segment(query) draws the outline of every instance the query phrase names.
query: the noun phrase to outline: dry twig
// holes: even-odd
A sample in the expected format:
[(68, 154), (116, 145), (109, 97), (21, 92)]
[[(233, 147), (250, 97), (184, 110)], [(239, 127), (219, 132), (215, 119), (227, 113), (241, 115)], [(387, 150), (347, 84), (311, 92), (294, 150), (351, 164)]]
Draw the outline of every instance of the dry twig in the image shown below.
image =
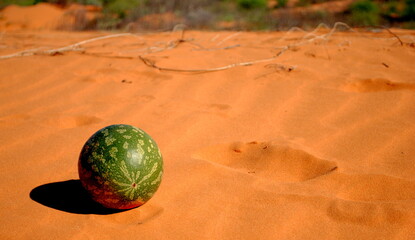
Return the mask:
[(194, 49), (192, 50), (199, 51), (211, 51), (222, 50), (226, 50), (239, 47), (242, 45), (238, 44), (235, 44), (237, 45), (233, 45), (220, 48), (205, 48), (201, 46), (197, 45), (200, 48), (196, 49)]
[(37, 53), (41, 51), (39, 50), (43, 48), (36, 48), (34, 49), (30, 49), (22, 51), (7, 55), (0, 56), (0, 59), (7, 59), (17, 57), (31, 56)]
[(126, 36), (136, 36), (135, 34), (127, 33), (122, 33), (120, 34), (116, 34), (103, 36), (85, 40), (74, 44), (59, 48), (50, 50), (44, 51), (44, 53), (49, 54), (53, 54), (57, 52), (61, 52), (72, 51), (79, 51), (79, 47), (82, 45), (92, 42), (101, 40), (105, 39), (121, 37)]
[(401, 40), (399, 36), (398, 36), (394, 33), (388, 28), (386, 27), (382, 27), (386, 30), (393, 36), (398, 40), (401, 46), (404, 46), (404, 42)]
[(41, 48), (32, 49), (26, 50), (11, 54), (7, 55), (0, 56), (0, 59), (6, 59), (15, 57), (19, 57), (30, 56), (39, 54), (54, 55), (58, 53), (61, 53), (69, 51), (81, 51), (80, 46), (88, 43), (105, 39), (121, 37), (126, 36), (136, 36), (135, 34), (127, 33), (123, 33), (121, 34), (117, 34), (102, 36), (78, 42), (78, 43), (73, 44), (59, 48), (47, 50), (40, 50)]
[[(337, 22), (330, 31), (329, 33), (321, 35), (316, 35), (314, 34), (318, 29), (323, 27), (327, 27), (327, 25), (320, 24), (317, 29), (303, 37), (302, 41), (297, 43), (288, 45), (281, 47), (279, 52), (274, 56), (270, 58), (262, 59), (246, 62), (241, 62), (228, 65), (220, 67), (209, 68), (203, 69), (181, 69), (169, 68), (157, 66), (155, 62), (147, 58), (140, 56), (139, 57), (147, 66), (163, 71), (183, 72), (192, 73), (196, 73), (209, 72), (220, 71), (240, 66), (249, 66), (254, 64), (272, 61), (290, 49), (296, 47), (309, 43), (313, 42), (319, 39), (328, 40), (328, 38), (332, 36), (340, 27), (345, 27), (351, 29), (346, 23)], [(219, 45), (233, 37), (241, 33), (237, 32), (227, 37), (217, 44)]]
[(241, 34), (241, 32), (237, 32), (235, 33), (230, 35), (225, 38), (216, 44), (218, 46), (229, 40), (234, 37), (240, 34)]
[(220, 71), (240, 66), (249, 66), (254, 64), (272, 61), (276, 59), (276, 56), (271, 58), (263, 59), (256, 60), (247, 62), (241, 62), (228, 65), (220, 67), (201, 69), (180, 69), (161, 67), (157, 66), (153, 60), (148, 59), (141, 56), (138, 57), (144, 62), (144, 64), (148, 66), (159, 70), (162, 71), (182, 72), (189, 73), (196, 73), (211, 72)]

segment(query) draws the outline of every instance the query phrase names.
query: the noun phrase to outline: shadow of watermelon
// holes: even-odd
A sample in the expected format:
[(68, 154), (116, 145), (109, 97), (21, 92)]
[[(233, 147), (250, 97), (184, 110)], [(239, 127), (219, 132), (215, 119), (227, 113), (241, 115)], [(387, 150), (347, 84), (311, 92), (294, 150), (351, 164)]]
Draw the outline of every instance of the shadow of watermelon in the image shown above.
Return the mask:
[(82, 186), (80, 180), (70, 180), (66, 181), (44, 184), (33, 189), (30, 193), (30, 198), (35, 201), (45, 206), (62, 211), (78, 214), (91, 214), (106, 215), (121, 212), (126, 210), (109, 209), (104, 207), (92, 200)]

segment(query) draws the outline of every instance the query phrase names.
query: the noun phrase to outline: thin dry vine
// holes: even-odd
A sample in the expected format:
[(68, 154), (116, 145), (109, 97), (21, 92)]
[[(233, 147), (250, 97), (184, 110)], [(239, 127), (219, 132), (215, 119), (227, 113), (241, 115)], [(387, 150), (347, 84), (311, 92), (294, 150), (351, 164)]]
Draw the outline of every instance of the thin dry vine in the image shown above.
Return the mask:
[(269, 58), (265, 59), (253, 60), (255, 61), (241, 62), (232, 64), (224, 66), (211, 68), (201, 69), (180, 69), (172, 68), (160, 67), (156, 65), (154, 61), (150, 60), (150, 59), (139, 56), (140, 60), (141, 60), (145, 63), (144, 64), (150, 67), (157, 69), (161, 71), (181, 72), (192, 73), (196, 73), (211, 72), (220, 71), (240, 66), (249, 66), (258, 63), (273, 61), (276, 57)]
[[(363, 35), (356, 31), (346, 24), (341, 22), (338, 22), (331, 28), (324, 24), (320, 24), (311, 32), (307, 32), (299, 28), (292, 28), (284, 36), (278, 40), (281, 41), (285, 39), (287, 35), (294, 31), (301, 31), (306, 33), (298, 42), (280, 47), (273, 48), (280, 51), (273, 56), (268, 58), (266, 58), (243, 62), (239, 62), (223, 66), (201, 69), (179, 69), (160, 66), (148, 58), (145, 58), (144, 55), (160, 52), (176, 48), (183, 43), (189, 43), (198, 47), (192, 50), (201, 51), (207, 51), (226, 50), (242, 46), (239, 44), (222, 47), (206, 48), (192, 41), (195, 39), (185, 39), (185, 26), (181, 25), (174, 28), (172, 32), (181, 31), (180, 36), (178, 39), (167, 42), (162, 47), (151, 46), (143, 50), (146, 52), (138, 56), (138, 57), (146, 66), (163, 71), (195, 73), (212, 72), (225, 70), (236, 67), (243, 66), (248, 66), (260, 63), (271, 62), (289, 50), (321, 40), (326, 43), (334, 33), (345, 29), (354, 32), (363, 36)], [(110, 57), (130, 59), (136, 59), (137, 56), (124, 56), (118, 55), (114, 56), (110, 55), (102, 55), (95, 53), (88, 53), (80, 46), (93, 42), (111, 38), (115, 38), (129, 36), (138, 37), (138, 35), (130, 33), (122, 33), (118, 34), (107, 35), (85, 40), (63, 47), (52, 49), (38, 48), (26, 50), (7, 55), (0, 56), (0, 60), (5, 59), (37, 55), (49, 55), (53, 56), (59, 54), (70, 51), (81, 51), (85, 54), (101, 57)], [(406, 43), (402, 41), (400, 37), (387, 28), (383, 28), (398, 40), (401, 45), (413, 46), (415, 43)], [(237, 32), (228, 36), (216, 44), (216, 46), (220, 46), (227, 41), (241, 34), (241, 32)], [(321, 28), (330, 29), (328, 33), (319, 35), (318, 32)]]

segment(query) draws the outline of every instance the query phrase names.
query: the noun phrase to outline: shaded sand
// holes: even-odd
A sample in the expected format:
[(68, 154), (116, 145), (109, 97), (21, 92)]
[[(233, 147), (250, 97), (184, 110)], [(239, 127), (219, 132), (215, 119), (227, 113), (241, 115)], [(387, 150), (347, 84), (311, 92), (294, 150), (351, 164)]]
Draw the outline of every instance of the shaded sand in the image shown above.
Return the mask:
[[(0, 239), (319, 239), (415, 239), (415, 67), (415, 49), (408, 44), (414, 42), (415, 32), (394, 30), (406, 44), (402, 47), (398, 40), (386, 32), (376, 33), (335, 32), (329, 39), (312, 39), (303, 32), (252, 33), (244, 32), (208, 32), (186, 31), (182, 40), (180, 31), (103, 39), (79, 46), (76, 50), (47, 55), (42, 51), (110, 34), (94, 32), (75, 33), (57, 32), (4, 32), (0, 39), (0, 56), (37, 48), (36, 55), (0, 59), (0, 171)], [(159, 190), (149, 202), (140, 208), (121, 212), (105, 211), (86, 199), (79, 187), (77, 168), (78, 155), (85, 141), (98, 129), (114, 123), (132, 124), (146, 130), (159, 144), (165, 161), (165, 174)], [(150, 66), (180, 70), (210, 69), (228, 66), (226, 70), (194, 73), (158, 70)], [(329, 32), (322, 30), (313, 33), (320, 36)], [(240, 67), (237, 63), (256, 62)], [(138, 56), (145, 58), (149, 67)]]

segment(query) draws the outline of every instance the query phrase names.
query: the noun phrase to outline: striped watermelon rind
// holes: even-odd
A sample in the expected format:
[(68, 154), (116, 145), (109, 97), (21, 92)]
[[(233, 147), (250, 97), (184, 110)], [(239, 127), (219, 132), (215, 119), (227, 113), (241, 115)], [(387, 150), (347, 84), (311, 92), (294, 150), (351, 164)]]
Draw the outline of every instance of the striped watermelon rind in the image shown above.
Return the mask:
[(128, 209), (140, 206), (146, 202), (152, 197), (159, 187), (163, 173), (163, 162), (161, 153), (156, 143), (149, 135), (139, 128), (130, 125), (120, 124), (105, 127), (98, 131), (88, 139), (81, 151), (78, 164), (78, 170), (80, 179), (83, 186), (95, 201), (108, 208), (121, 209)]

